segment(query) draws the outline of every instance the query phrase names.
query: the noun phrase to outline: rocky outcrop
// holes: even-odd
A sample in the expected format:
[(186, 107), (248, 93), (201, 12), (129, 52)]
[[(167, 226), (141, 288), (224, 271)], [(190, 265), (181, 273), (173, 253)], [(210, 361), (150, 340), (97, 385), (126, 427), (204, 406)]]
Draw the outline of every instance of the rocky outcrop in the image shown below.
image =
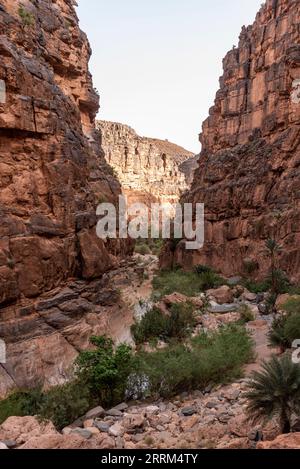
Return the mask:
[(102, 134), (101, 143), (107, 161), (114, 169), (121, 184), (123, 193), (127, 196), (129, 202), (142, 202), (148, 205), (152, 202), (169, 203), (176, 203), (183, 192), (189, 187), (194, 169), (194, 154), (170, 142), (138, 136), (134, 130), (126, 125), (104, 121), (99, 121), (97, 125)]
[(114, 201), (120, 192), (120, 186), (104, 159), (95, 128), (95, 116), (99, 106), (88, 68), (88, 63), (91, 52), (86, 36), (79, 28), (73, 0), (37, 1), (0, 0), (0, 145), (1, 149), (0, 170), (0, 336), (7, 343), (7, 363), (0, 367), (1, 396), (9, 387), (47, 381), (48, 385), (64, 381), (69, 366), (80, 347), (77, 335), (101, 330), (101, 304), (94, 298), (107, 284), (91, 282), (116, 265), (118, 258), (130, 251), (130, 246), (120, 241), (105, 243), (96, 237), (96, 225), (95, 207), (102, 196)]
[[(257, 274), (262, 276), (269, 267), (264, 251), (265, 240), (270, 237), (276, 238), (283, 246), (280, 263), (281, 268), (287, 271), (288, 275), (296, 280), (300, 279), (300, 105), (299, 93), (300, 63), (299, 29), (300, 5), (298, 0), (267, 0), (259, 12), (253, 25), (242, 29), (238, 47), (231, 50), (223, 61), (224, 71), (214, 105), (210, 110), (208, 119), (204, 122), (201, 137), (202, 151), (192, 187), (185, 200), (196, 203), (205, 203), (206, 213), (205, 244), (203, 250), (185, 252), (183, 242), (178, 247), (173, 261), (188, 266), (199, 263), (208, 264), (228, 275), (244, 272), (245, 263), (259, 266)], [(172, 252), (166, 251), (162, 261), (165, 266), (172, 261)]]

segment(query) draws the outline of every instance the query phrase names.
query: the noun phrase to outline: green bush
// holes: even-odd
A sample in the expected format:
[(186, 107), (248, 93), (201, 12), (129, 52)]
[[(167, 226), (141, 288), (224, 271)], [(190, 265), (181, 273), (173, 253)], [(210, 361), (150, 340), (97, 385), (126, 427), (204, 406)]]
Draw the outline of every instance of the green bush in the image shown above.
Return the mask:
[(90, 395), (88, 388), (78, 381), (76, 381), (52, 388), (47, 392), (45, 392), (39, 405), (38, 413), (40, 417), (52, 421), (56, 428), (61, 429), (73, 422), (79, 417), (85, 414), (93, 405), (93, 400)]
[(77, 375), (81, 383), (89, 389), (90, 395), (104, 406), (110, 406), (120, 402), (124, 399), (127, 379), (130, 372), (131, 362), (133, 355), (132, 348), (125, 344), (121, 344), (115, 348), (112, 339), (102, 336), (91, 338), (91, 344), (96, 348), (93, 350), (81, 351), (75, 363), (78, 366)]
[(300, 316), (300, 297), (298, 298), (292, 298), (287, 301), (283, 306), (283, 310), (287, 312), (289, 314), (299, 314)]
[(249, 290), (251, 292), (256, 294), (263, 293), (268, 291), (270, 287), (270, 283), (269, 282), (265, 280), (265, 281), (258, 282), (246, 279), (242, 282), (243, 286)]
[(130, 378), (130, 391), (131, 397), (154, 397), (159, 396), (167, 398), (183, 391), (189, 391), (193, 389), (203, 389), (209, 384), (225, 383), (242, 376), (242, 366), (253, 358), (253, 341), (243, 326), (231, 325), (211, 334), (202, 334), (195, 338), (188, 344), (182, 344), (170, 345), (164, 349), (153, 352), (139, 352), (135, 358), (134, 370)]
[(291, 347), (294, 340), (299, 339), (300, 339), (300, 314), (293, 314), (289, 316), (288, 316), (284, 325), (284, 336), (286, 339), (289, 345), (289, 347)]
[(146, 244), (137, 244), (135, 247), (135, 252), (138, 254), (142, 255), (151, 254), (151, 251), (148, 245)]
[(8, 417), (13, 416), (20, 416), (35, 415), (39, 412), (40, 404), (42, 400), (43, 396), (42, 390), (38, 388), (31, 390), (19, 390), (14, 392), (9, 396), (7, 398), (0, 401), (0, 424), (4, 422)]
[(293, 341), (300, 338), (300, 298), (291, 298), (282, 307), (285, 313), (276, 318), (273, 322), (269, 335), (269, 342), (271, 346), (277, 346), (284, 350), (292, 346)]
[(190, 303), (173, 304), (168, 315), (163, 313), (158, 308), (154, 308), (150, 311), (146, 313), (140, 321), (135, 323), (131, 328), (131, 332), (137, 345), (138, 344), (155, 339), (159, 339), (166, 340), (172, 338), (180, 339), (186, 337), (196, 324), (195, 321), (194, 308)]
[(250, 322), (255, 320), (255, 317), (250, 307), (246, 304), (242, 304), (239, 308), (238, 312), (239, 312), (241, 319), (242, 322), (245, 323)]
[(209, 266), (203, 264), (199, 264), (194, 267), (194, 271), (198, 274), (209, 273), (209, 272), (213, 272), (213, 269)]
[(153, 286), (155, 297), (160, 298), (166, 295), (176, 292), (183, 294), (189, 297), (197, 296), (200, 293), (208, 289), (217, 287), (225, 283), (225, 282), (222, 278), (212, 271), (209, 271), (198, 274), (195, 272), (188, 272), (178, 269), (177, 270), (167, 271), (161, 271), (153, 280)]
[(28, 27), (33, 26), (35, 22), (35, 18), (33, 14), (28, 11), (21, 5), (20, 4), (18, 11), (20, 17), (23, 23), (23, 25)]

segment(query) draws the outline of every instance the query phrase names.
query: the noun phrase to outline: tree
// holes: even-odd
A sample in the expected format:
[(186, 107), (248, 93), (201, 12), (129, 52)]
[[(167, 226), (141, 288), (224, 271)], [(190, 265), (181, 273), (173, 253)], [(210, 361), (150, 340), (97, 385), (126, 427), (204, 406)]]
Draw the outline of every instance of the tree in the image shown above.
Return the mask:
[(114, 348), (113, 340), (104, 336), (96, 337), (95, 336), (90, 339), (91, 344), (95, 346), (95, 350), (82, 351), (79, 355), (76, 361), (77, 369), (77, 374), (81, 382), (87, 386), (94, 397), (98, 399), (103, 406), (110, 406), (123, 400), (126, 392), (128, 377), (131, 371), (131, 362), (133, 357), (133, 353), (131, 347), (125, 344), (121, 344)]
[(252, 377), (248, 384), (248, 392), (245, 394), (248, 401), (247, 411), (251, 419), (255, 421), (266, 420), (273, 417), (279, 417), (281, 429), (281, 433), (289, 433), (291, 426), (291, 418), (292, 414), (300, 415), (300, 366), (292, 362), (290, 355), (285, 355), (279, 359), (274, 355), (269, 362), (263, 361), (262, 370), (258, 372), (253, 372)]

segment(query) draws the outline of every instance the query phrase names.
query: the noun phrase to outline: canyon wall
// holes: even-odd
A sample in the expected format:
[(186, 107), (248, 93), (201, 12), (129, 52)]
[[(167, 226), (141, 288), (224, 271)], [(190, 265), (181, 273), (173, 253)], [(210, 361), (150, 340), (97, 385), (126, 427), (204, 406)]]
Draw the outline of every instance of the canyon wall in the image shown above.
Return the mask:
[(198, 251), (185, 251), (185, 243), (181, 242), (173, 254), (167, 245), (162, 258), (162, 266), (169, 266), (173, 262), (187, 267), (201, 263), (210, 265), (227, 275), (245, 273), (246, 265), (257, 265), (257, 277), (264, 275), (269, 266), (264, 247), (267, 237), (275, 238), (282, 246), (280, 265), (293, 280), (300, 280), (300, 29), (300, 0), (267, 0), (260, 10), (253, 25), (242, 29), (238, 46), (230, 51), (223, 61), (224, 73), (220, 80), (220, 89), (217, 93), (214, 105), (210, 110), (208, 119), (204, 122), (201, 136), (202, 150), (192, 186), (185, 200), (205, 203), (205, 247)]
[[(141, 202), (148, 205), (153, 202), (166, 203), (177, 203), (183, 192), (187, 190), (192, 179), (194, 155), (190, 152), (166, 140), (141, 137), (129, 126), (117, 123), (104, 121), (98, 121), (97, 126), (101, 133), (101, 145), (105, 153), (106, 160), (114, 169), (121, 184), (123, 193), (128, 197), (128, 202)], [(190, 160), (188, 164), (183, 164), (186, 160)]]
[(105, 314), (105, 304), (109, 303), (108, 285), (102, 275), (117, 264), (120, 258), (131, 252), (131, 246), (123, 241), (111, 241), (106, 244), (95, 236), (95, 208), (101, 196), (115, 202), (120, 192), (120, 185), (105, 161), (95, 126), (95, 118), (99, 105), (99, 99), (94, 89), (88, 67), (91, 51), (86, 36), (79, 28), (73, 0), (44, 0), (34, 1), (0, 0), (0, 198), (0, 338), (7, 343), (7, 363), (0, 365), (0, 396), (12, 387), (42, 384), (51, 385), (63, 382), (68, 376), (69, 367), (80, 348), (87, 346), (89, 335), (101, 332)]

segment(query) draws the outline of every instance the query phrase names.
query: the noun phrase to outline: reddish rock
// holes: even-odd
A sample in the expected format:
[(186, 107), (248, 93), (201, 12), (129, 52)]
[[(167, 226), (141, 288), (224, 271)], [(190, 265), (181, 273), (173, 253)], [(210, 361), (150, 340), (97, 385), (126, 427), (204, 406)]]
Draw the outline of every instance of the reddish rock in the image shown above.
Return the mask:
[[(14, 384), (25, 386), (40, 382), (48, 386), (64, 381), (69, 374), (69, 369), (79, 348), (88, 344), (87, 335), (93, 335), (93, 329), (87, 323), (85, 317), (96, 309), (78, 304), (70, 311), (47, 308), (37, 311), (40, 296), (56, 296), (66, 283), (77, 278), (90, 280), (99, 277), (114, 266), (117, 259), (132, 251), (132, 245), (125, 240), (105, 243), (96, 237), (96, 207), (101, 196), (114, 202), (121, 192), (120, 185), (105, 161), (103, 151), (99, 144), (99, 134), (95, 127), (95, 116), (99, 107), (99, 98), (94, 89), (88, 66), (91, 50), (86, 36), (79, 28), (74, 2), (69, 0), (31, 2), (27, 0), (21, 1), (25, 14), (20, 13), (20, 3), (15, 0), (1, 0), (0, 17), (0, 71), (1, 91), (0, 116), (0, 217), (0, 335), (8, 345), (8, 362), (4, 365), (6, 374), (0, 386), (1, 397)], [(75, 339), (74, 325), (86, 334), (84, 339)], [(94, 326), (94, 332), (102, 333), (103, 318), (98, 314), (99, 327)], [(87, 281), (88, 297), (90, 287)]]
[(267, 441), (259, 442), (257, 446), (257, 449), (300, 449), (300, 433), (292, 433), (288, 434), (280, 435), (274, 440), (272, 441)]
[(238, 46), (230, 51), (223, 61), (224, 71), (214, 105), (210, 110), (208, 119), (204, 122), (201, 136), (202, 150), (191, 189), (182, 201), (205, 203), (205, 243), (203, 249), (196, 251), (185, 251), (183, 242), (178, 244), (175, 254), (166, 246), (161, 262), (164, 267), (178, 264), (188, 268), (197, 264), (208, 264), (227, 276), (245, 273), (249, 260), (257, 267), (256, 276), (263, 276), (271, 265), (265, 251), (265, 241), (271, 237), (276, 238), (283, 248), (280, 257), (280, 266), (292, 279), (300, 281), (300, 175), (299, 171), (300, 155), (300, 100), (292, 98), (295, 94), (295, 82), (300, 76), (300, 56), (299, 39), (300, 4), (298, 0), (267, 0), (260, 10), (253, 25), (242, 29)]

